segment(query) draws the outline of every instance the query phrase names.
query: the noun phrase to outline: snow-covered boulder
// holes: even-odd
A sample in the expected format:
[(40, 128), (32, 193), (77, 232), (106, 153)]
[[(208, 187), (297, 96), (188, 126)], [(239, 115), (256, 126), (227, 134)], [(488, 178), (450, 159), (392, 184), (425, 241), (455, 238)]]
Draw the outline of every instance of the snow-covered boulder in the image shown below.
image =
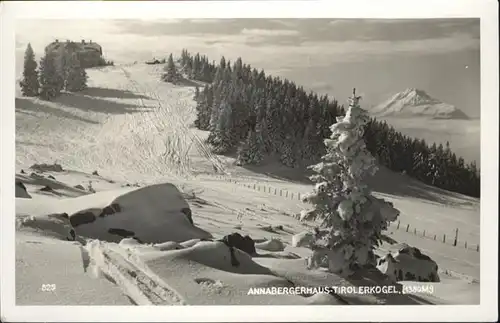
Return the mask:
[(244, 236), (236, 232), (226, 235), (223, 238), (218, 240), (226, 244), (228, 247), (233, 248), (237, 248), (240, 250), (245, 252), (250, 255), (254, 255), (256, 254), (255, 243), (253, 239), (249, 236), (248, 235)]
[(129, 237), (134, 237), (145, 243), (160, 243), (168, 241), (180, 242), (192, 239), (211, 239), (211, 234), (193, 225), (189, 218), (190, 210), (189, 205), (175, 185), (168, 183), (137, 188), (133, 187), (104, 191), (69, 199), (55, 200), (39, 200), (35, 205), (28, 200), (16, 204), (16, 214), (33, 216), (60, 213), (68, 213), (70, 222), (79, 236), (119, 243), (124, 237), (124, 233)]
[(18, 198), (31, 198), (31, 197), (27, 191), (26, 187), (22, 182), (18, 181), (16, 181), (15, 184), (15, 197)]
[(438, 264), (426, 255), (422, 254), (418, 248), (412, 247), (402, 243), (401, 245), (397, 246), (394, 252), (389, 253), (378, 260), (377, 267), (380, 271), (396, 281), (408, 281), (431, 282), (439, 282), (440, 280), (438, 273)]
[(100, 192), (77, 199), (86, 198), (86, 202), (78, 212), (69, 213), (71, 222), (82, 222), (78, 219), (84, 219), (83, 223), (76, 225), (77, 234), (88, 237), (117, 242), (121, 240), (123, 236), (110, 234), (109, 230), (113, 228), (116, 233), (117, 229), (126, 230), (132, 235), (145, 243), (159, 243), (167, 241), (181, 242), (191, 239), (203, 239), (211, 238), (211, 234), (195, 226), (194, 226), (189, 205), (175, 185), (168, 183), (137, 188), (119, 190), (117, 196), (108, 196), (109, 192)]

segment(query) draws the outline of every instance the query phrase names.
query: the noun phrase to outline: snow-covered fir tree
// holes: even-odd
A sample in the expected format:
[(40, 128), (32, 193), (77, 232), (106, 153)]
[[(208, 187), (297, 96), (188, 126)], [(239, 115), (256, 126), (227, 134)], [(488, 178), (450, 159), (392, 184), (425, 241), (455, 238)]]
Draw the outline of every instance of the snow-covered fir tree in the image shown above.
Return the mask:
[(280, 159), (281, 163), (288, 167), (292, 167), (292, 168), (297, 166), (297, 161), (294, 141), (294, 137), (293, 136), (289, 134), (283, 143), (280, 149), (281, 154), (280, 155)]
[(223, 100), (220, 105), (218, 109), (214, 110), (214, 114), (212, 115), (210, 129), (211, 127), (211, 132), (207, 138), (207, 142), (213, 146), (214, 153), (222, 154), (228, 151), (231, 147), (232, 114), (232, 106)]
[(213, 99), (213, 89), (206, 85), (203, 90), (203, 91), (198, 93), (197, 98), (197, 106), (196, 104), (197, 117), (195, 121), (195, 126), (202, 130), (208, 130), (210, 125), (210, 120), (212, 111)]
[(22, 80), (20, 82), (21, 89), (23, 96), (33, 97), (39, 95), (39, 84), (37, 67), (37, 63), (35, 60), (35, 54), (29, 42), (28, 44), (25, 53), (24, 57), (23, 76)]
[(46, 100), (50, 100), (58, 96), (64, 84), (64, 80), (61, 74), (57, 69), (56, 64), (56, 56), (51, 52), (47, 52), (45, 56), (41, 58), (40, 65), (39, 75), (40, 89), (40, 97)]
[(250, 130), (248, 136), (243, 145), (239, 147), (238, 152), (237, 161), (237, 165), (241, 166), (251, 164), (258, 165), (263, 159), (264, 149), (264, 145), (261, 131), (258, 125), (255, 130), (256, 131)]
[(395, 221), (400, 212), (394, 208), (392, 203), (373, 197), (370, 190), (363, 180), (366, 175), (373, 175), (377, 170), (374, 157), (367, 151), (363, 137), (364, 128), (369, 119), (365, 111), (359, 107), (359, 98), (353, 90), (353, 95), (349, 100), (349, 107), (344, 117), (337, 117), (337, 123), (331, 126), (331, 136), (325, 142), (327, 152), (322, 158), (321, 162), (310, 167), (316, 174), (310, 177), (316, 184), (312, 192), (304, 197), (304, 201), (313, 204), (314, 208), (312, 214), (315, 219), (322, 220), (323, 232), (329, 232), (318, 239), (311, 245), (314, 251), (312, 259), (311, 268), (318, 264), (318, 258), (327, 255), (329, 269), (333, 272), (344, 275), (348, 275), (358, 268), (374, 264), (375, 260), (373, 249), (379, 244), (382, 230), (386, 229), (389, 223)]
[(167, 61), (167, 65), (165, 67), (165, 72), (162, 76), (162, 80), (166, 82), (176, 83), (180, 80), (180, 76), (175, 65), (172, 54), (170, 54)]
[(76, 92), (84, 90), (87, 86), (87, 82), (88, 78), (87, 74), (85, 70), (81, 65), (80, 61), (78, 58), (76, 53), (74, 53), (70, 56), (65, 82), (65, 90), (72, 92)]

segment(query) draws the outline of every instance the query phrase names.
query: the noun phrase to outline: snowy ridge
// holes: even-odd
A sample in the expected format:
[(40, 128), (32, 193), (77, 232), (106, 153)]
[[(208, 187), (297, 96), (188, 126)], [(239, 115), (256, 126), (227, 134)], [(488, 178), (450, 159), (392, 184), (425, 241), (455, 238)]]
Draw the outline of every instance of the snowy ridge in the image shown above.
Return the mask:
[(440, 101), (432, 97), (422, 90), (414, 88), (409, 88), (394, 95), (384, 102), (376, 106), (369, 111), (376, 116), (423, 116), (435, 119), (468, 119), (468, 116), (463, 112), (452, 105)]

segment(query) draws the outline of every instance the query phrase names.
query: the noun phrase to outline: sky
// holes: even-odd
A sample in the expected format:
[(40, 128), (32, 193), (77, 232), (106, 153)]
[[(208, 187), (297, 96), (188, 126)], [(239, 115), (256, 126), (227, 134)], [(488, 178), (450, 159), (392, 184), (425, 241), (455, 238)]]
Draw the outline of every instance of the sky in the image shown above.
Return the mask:
[(119, 62), (143, 61), (154, 57), (164, 57), (171, 52), (178, 55), (183, 48), (206, 55), (212, 60), (218, 61), (222, 55), (231, 60), (242, 57), (243, 61), (258, 69), (264, 69), (267, 73), (288, 78), (308, 89), (334, 97), (344, 104), (354, 86), (363, 96), (363, 103), (368, 108), (409, 87), (422, 89), (433, 97), (454, 105), (473, 118), (478, 118), (480, 111), (480, 54), (479, 19), (461, 19), (454, 19), (272, 19), (231, 19), (131, 20), (91, 19), (73, 20), (16, 20), (16, 69), (19, 76), (22, 69), (22, 58), (26, 45), (30, 41), (39, 59), (46, 44), (56, 39), (92, 40), (101, 44), (106, 58)]

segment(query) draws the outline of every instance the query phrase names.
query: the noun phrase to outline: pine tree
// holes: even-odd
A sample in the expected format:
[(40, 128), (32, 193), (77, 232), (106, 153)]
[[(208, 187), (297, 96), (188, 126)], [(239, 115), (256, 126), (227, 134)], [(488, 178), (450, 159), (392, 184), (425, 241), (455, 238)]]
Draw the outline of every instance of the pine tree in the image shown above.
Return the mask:
[(263, 144), (262, 135), (258, 127), (255, 131), (250, 131), (247, 138), (245, 142), (238, 150), (237, 165), (241, 166), (243, 165), (252, 164), (256, 165), (260, 163), (263, 159)]
[(34, 52), (29, 42), (28, 44), (25, 53), (24, 59), (24, 63), (23, 78), (20, 82), (21, 89), (23, 96), (27, 96), (31, 97), (39, 95), (39, 88), (40, 86), (38, 78), (37, 63), (35, 60)]
[(228, 152), (231, 147), (231, 131), (233, 123), (232, 122), (232, 106), (223, 100), (218, 108), (214, 114), (211, 119), (211, 132), (207, 138), (207, 142), (213, 146), (213, 151), (218, 154), (222, 154)]
[(62, 76), (58, 71), (56, 65), (56, 57), (54, 53), (48, 52), (45, 56), (41, 58), (40, 65), (39, 77), (40, 85), (40, 97), (46, 100), (50, 100), (56, 97), (60, 94), (61, 89), (63, 88), (64, 80)]
[(283, 143), (280, 150), (281, 154), (280, 155), (280, 160), (283, 165), (293, 168), (297, 166), (297, 160), (294, 148), (295, 139), (294, 138), (291, 134), (289, 134)]
[(180, 80), (180, 76), (177, 71), (177, 69), (174, 62), (172, 54), (170, 54), (168, 58), (167, 64), (165, 68), (165, 72), (162, 76), (163, 81), (167, 82), (176, 83)]
[(314, 205), (313, 215), (323, 221), (322, 226), (328, 234), (316, 240), (314, 244), (313, 262), (320, 249), (327, 250), (329, 270), (338, 274), (347, 275), (357, 268), (374, 265), (374, 258), (373, 250), (380, 241), (381, 231), (387, 228), (389, 222), (395, 221), (400, 212), (392, 207), (392, 203), (373, 197), (369, 188), (363, 182), (364, 176), (374, 174), (377, 169), (373, 156), (367, 151), (363, 138), (364, 127), (369, 120), (365, 110), (361, 109), (358, 102), (360, 98), (354, 91), (345, 117), (339, 117), (337, 123), (331, 126), (331, 138), (325, 140), (327, 152), (322, 158), (321, 162), (310, 167), (316, 174), (309, 178), (316, 183), (314, 190), (304, 197), (304, 201)]
[(65, 90), (72, 92), (77, 92), (83, 90), (87, 87), (87, 81), (88, 77), (85, 70), (81, 65), (76, 53), (73, 53), (70, 58), (68, 66), (68, 71), (66, 75), (65, 86)]
[(212, 111), (213, 99), (213, 89), (207, 85), (205, 85), (203, 92), (199, 92), (197, 96), (197, 103), (196, 108), (197, 112), (197, 116), (194, 123), (197, 128), (201, 130), (208, 130), (210, 126), (210, 120)]

